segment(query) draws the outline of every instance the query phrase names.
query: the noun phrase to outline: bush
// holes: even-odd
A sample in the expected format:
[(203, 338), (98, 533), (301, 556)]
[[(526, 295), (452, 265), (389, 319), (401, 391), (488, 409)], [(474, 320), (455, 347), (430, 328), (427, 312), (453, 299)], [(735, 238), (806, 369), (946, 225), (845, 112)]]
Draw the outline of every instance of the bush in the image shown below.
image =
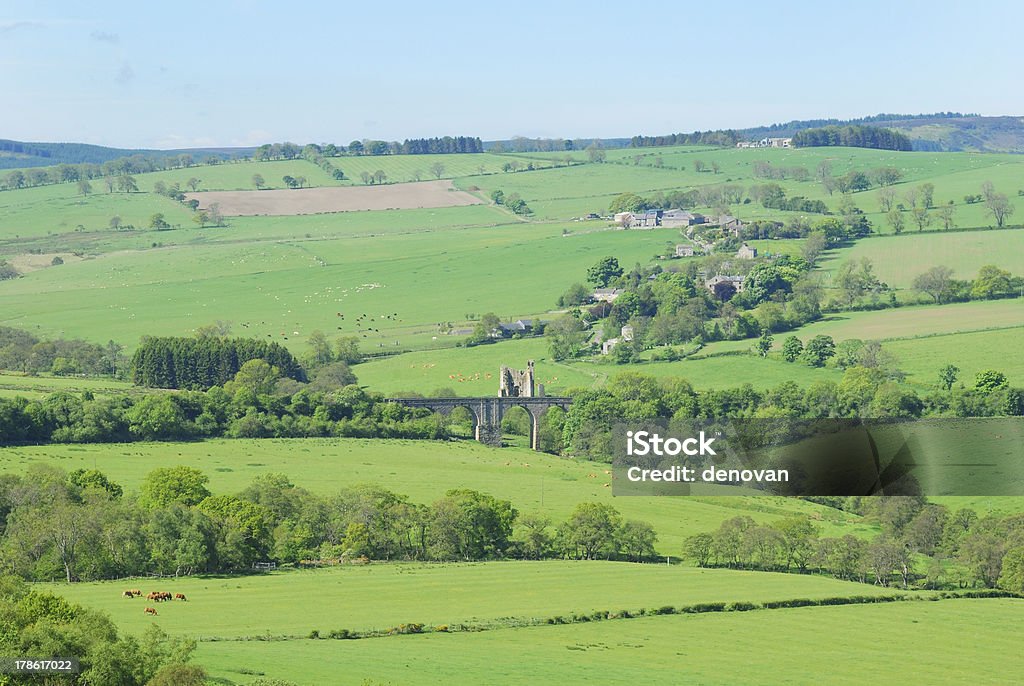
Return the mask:
[(720, 612), (725, 611), (726, 603), (722, 602), (718, 602), (714, 603), (701, 603), (680, 608), (680, 613), (695, 614), (710, 612)]
[(355, 639), (359, 636), (354, 632), (347, 629), (340, 629), (336, 630), (331, 630), (327, 636), (331, 639), (342, 640)]
[(408, 624), (401, 624), (395, 627), (392, 627), (387, 630), (387, 635), (399, 635), (418, 634), (423, 633), (424, 624), (418, 623), (410, 623)]

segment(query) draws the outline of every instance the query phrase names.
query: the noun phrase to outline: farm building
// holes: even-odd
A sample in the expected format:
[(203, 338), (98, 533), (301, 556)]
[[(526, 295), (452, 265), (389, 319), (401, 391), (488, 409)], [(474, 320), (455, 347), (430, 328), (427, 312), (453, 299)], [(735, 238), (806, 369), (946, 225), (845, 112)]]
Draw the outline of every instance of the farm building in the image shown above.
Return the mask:
[(626, 228), (652, 228), (656, 227), (675, 228), (682, 228), (705, 223), (706, 218), (702, 215), (679, 209), (664, 210), (660, 209), (650, 209), (643, 212), (621, 212), (614, 215), (614, 222)]
[(622, 289), (614, 288), (606, 288), (602, 289), (597, 289), (593, 292), (592, 297), (593, 300), (601, 302), (612, 302), (622, 294)]
[(508, 337), (517, 334), (525, 334), (531, 332), (534, 327), (534, 323), (532, 319), (519, 319), (514, 322), (508, 323), (503, 323), (499, 324), (499, 331), (503, 337)]
[(702, 215), (679, 209), (671, 209), (663, 212), (661, 216), (661, 226), (668, 228), (682, 228), (704, 223), (706, 218)]
[(608, 355), (621, 340), (618, 338), (612, 338), (602, 342), (602, 355)]
[(730, 215), (721, 215), (718, 218), (716, 223), (726, 235), (731, 234), (735, 236), (739, 236), (740, 232), (744, 225), (740, 219)]
[(755, 259), (757, 256), (757, 249), (749, 246), (744, 242), (736, 253), (737, 258), (746, 260)]
[(695, 255), (695, 250), (693, 245), (687, 244), (677, 244), (675, 247), (675, 257), (691, 257)]

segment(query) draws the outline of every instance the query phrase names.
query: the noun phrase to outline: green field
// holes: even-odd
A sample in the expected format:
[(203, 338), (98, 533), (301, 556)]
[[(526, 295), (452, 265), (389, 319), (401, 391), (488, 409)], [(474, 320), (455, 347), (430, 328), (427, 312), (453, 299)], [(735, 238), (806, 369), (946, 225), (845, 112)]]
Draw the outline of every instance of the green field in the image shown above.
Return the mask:
[[(0, 283), (5, 303), (0, 324), (36, 327), (44, 334), (118, 340), (131, 349), (142, 334), (185, 334), (216, 320), (234, 321), (237, 334), (273, 338), (300, 352), (307, 334), (316, 329), (335, 334), (366, 334), (365, 351), (399, 346), (430, 347), (440, 322), (465, 322), (467, 315), (493, 311), (509, 319), (546, 313), (571, 282), (585, 279), (586, 268), (605, 255), (617, 255), (624, 263), (645, 262), (664, 247), (664, 239), (655, 232), (634, 233), (619, 231), (562, 235), (561, 227), (542, 224), (516, 225), (390, 235), (364, 234), (337, 240), (306, 240), (217, 244), (112, 253), (93, 259), (32, 272), (22, 278)], [(373, 332), (358, 329), (353, 320), (362, 313), (378, 319)], [(457, 301), (439, 296), (439, 291), (461, 294)], [(550, 278), (551, 274), (565, 274), (565, 281)], [(397, 315), (391, 320), (380, 319), (385, 313)], [(487, 210), (466, 208), (471, 214)]]
[(731, 601), (741, 592), (743, 600), (757, 602), (788, 599), (864, 595), (892, 595), (892, 590), (824, 577), (700, 568), (678, 565), (621, 563), (598, 561), (519, 561), (458, 564), (387, 563), (313, 570), (293, 570), (238, 577), (139, 579), (92, 583), (43, 585), (75, 602), (107, 611), (119, 626), (138, 633), (153, 620), (142, 613), (146, 600), (120, 597), (126, 587), (185, 593), (189, 602), (160, 604), (158, 624), (169, 632), (205, 638), (235, 639), (269, 633), (274, 636), (305, 637), (315, 628), (325, 635), (334, 628), (365, 632), (413, 622), (430, 626), (470, 623), (495, 623), (507, 618), (526, 620), (593, 612)]
[[(344, 157), (335, 159), (352, 177), (362, 169), (383, 169), (391, 181), (405, 181), (439, 161), (459, 187), (520, 193), (536, 213), (527, 223), (496, 206), (230, 219), (226, 227), (197, 228), (184, 206), (148, 192), (157, 181), (182, 183), (195, 176), (203, 189), (249, 188), (252, 174), (259, 173), (273, 186), (282, 174), (304, 175), (313, 184), (337, 184), (306, 160), (228, 163), (137, 175), (141, 193), (106, 193), (98, 180), (91, 195), (79, 196), (73, 183), (0, 192), (0, 257), (13, 258), (32, 249), (45, 253), (78, 250), (86, 259), (33, 272), (18, 280), (0, 283), (4, 304), (0, 324), (36, 327), (44, 334), (116, 340), (131, 348), (143, 334), (186, 334), (217, 319), (234, 321), (237, 333), (275, 338), (298, 352), (310, 330), (365, 335), (368, 351), (446, 347), (436, 323), (465, 323), (466, 315), (493, 311), (504, 317), (543, 316), (569, 284), (584, 278), (586, 268), (602, 255), (616, 255), (623, 264), (646, 263), (679, 237), (676, 230), (605, 232), (605, 221), (564, 222), (588, 212), (606, 213), (609, 200), (620, 192), (648, 193), (730, 183), (746, 186), (766, 181), (753, 178), (753, 163), (766, 159), (778, 166), (802, 166), (811, 171), (823, 160), (831, 161), (834, 174), (886, 165), (897, 166), (906, 175), (899, 192), (925, 180), (935, 184), (937, 204), (960, 195), (989, 178), (1007, 194), (1024, 184), (1022, 159), (1009, 155), (898, 153), (854, 149), (750, 150), (680, 147), (609, 151), (609, 162), (514, 173), (498, 171), (510, 159), (541, 165), (566, 156), (537, 154)], [(901, 267), (911, 258), (923, 270), (934, 263), (949, 263), (965, 277), (990, 260), (1020, 272), (1021, 231), (933, 233), (866, 240), (823, 260), (828, 270), (849, 257), (871, 256), (881, 277), (904, 289), (915, 274)], [(402, 322), (388, 320), (371, 332), (350, 330), (334, 315), (341, 310), (360, 313), (397, 313)], [(783, 180), (787, 192), (837, 203), (816, 182)], [(975, 226), (987, 223), (980, 205), (958, 207), (958, 225)], [(780, 214), (753, 203), (731, 209), (744, 220)], [(799, 241), (761, 241), (761, 249), (791, 253), (799, 249)], [(159, 211), (180, 230), (149, 231), (150, 216)], [(137, 230), (109, 232), (106, 225), (115, 213)], [(694, 172), (692, 160), (719, 163), (720, 174)], [(853, 195), (868, 213), (877, 212), (870, 191)], [(436, 296), (441, 289), (460, 295), (456, 302)], [(373, 283), (386, 287), (354, 293), (359, 286)], [(1003, 317), (983, 325), (1005, 325)], [(141, 315), (159, 311), (159, 319)]]
[[(831, 336), (837, 341), (853, 338), (865, 340), (882, 340), (948, 333), (965, 332), (1017, 327), (1024, 321), (1024, 300), (979, 301), (938, 306), (906, 307), (868, 312), (856, 312), (827, 315), (821, 320), (803, 327), (794, 333), (804, 340), (819, 334)], [(779, 336), (776, 342), (780, 346), (784, 336)]]
[(81, 377), (38, 376), (8, 373), (1, 373), (0, 378), (0, 395), (9, 396), (21, 395), (31, 397), (40, 397), (57, 392), (67, 392), (80, 393), (86, 391), (99, 395), (107, 395), (146, 392), (128, 383), (112, 379)]
[[(834, 256), (829, 256), (822, 262), (830, 278), (841, 263), (850, 260), (859, 261), (864, 258), (871, 260), (876, 276), (891, 287), (899, 289), (909, 289), (915, 277), (933, 266), (943, 265), (953, 269), (953, 277), (957, 279), (974, 279), (982, 266), (994, 265), (1015, 275), (1024, 275), (1024, 230), (1009, 229), (979, 232), (905, 233), (899, 236), (888, 236), (859, 241), (852, 247), (835, 252)], [(757, 243), (770, 246), (776, 241), (762, 241)]]
[(510, 629), (471, 634), (433, 634), (340, 642), (316, 641), (201, 643), (197, 660), (235, 683), (248, 683), (254, 676), (242, 670), (254, 668), (270, 677), (298, 680), (304, 684), (400, 683), (405, 684), (469, 683), (519, 683), (562, 684), (596, 680), (611, 684), (820, 684), (906, 683), (909, 674), (916, 683), (1011, 684), (1024, 667), (1016, 637), (1024, 630), (1021, 600), (947, 600), (939, 602), (916, 602), (629, 619), (580, 625)]
[[(488, 190), (496, 187), (519, 192), (540, 216), (563, 219), (607, 206), (607, 202), (618, 193), (628, 191), (643, 194), (659, 190), (682, 189), (730, 183), (748, 186), (772, 182), (779, 183), (789, 195), (821, 200), (834, 208), (840, 194), (829, 195), (820, 183), (813, 180), (816, 166), (827, 160), (837, 176), (852, 170), (867, 171), (875, 167), (892, 166), (902, 171), (903, 179), (893, 187), (902, 203), (909, 189), (927, 181), (935, 185), (935, 206), (956, 202), (955, 225), (962, 227), (988, 226), (994, 223), (982, 204), (965, 204), (963, 195), (980, 193), (981, 183), (991, 180), (998, 190), (1011, 196), (1024, 187), (1024, 163), (1019, 156), (1004, 154), (935, 153), (899, 152), (846, 148), (767, 149), (712, 149), (693, 146), (660, 148), (609, 150), (607, 163), (588, 177), (592, 183), (581, 183), (571, 170), (553, 170), (533, 175), (545, 179), (547, 183), (539, 183), (526, 173), (507, 180), (503, 177), (474, 179), (472, 183)], [(804, 167), (811, 174), (811, 180), (800, 182), (788, 179), (771, 181), (754, 177), (754, 163), (767, 160), (777, 167)], [(878, 188), (853, 194), (854, 200), (881, 233), (892, 232), (878, 204)], [(734, 213), (743, 219), (780, 218), (790, 213), (767, 210), (756, 203), (733, 206)], [(719, 173), (693, 171), (694, 160), (719, 165)], [(565, 155), (528, 154), (528, 158), (543, 157), (561, 159)], [(586, 153), (575, 153), (576, 160), (586, 160)]]
[(1024, 385), (1024, 360), (1021, 355), (1008, 355), (1007, 350), (1018, 351), (1024, 343), (1024, 328), (1018, 327), (1003, 330), (943, 335), (886, 342), (884, 348), (897, 357), (899, 367), (908, 374), (908, 382), (935, 386), (938, 382), (938, 370), (948, 364), (954, 364), (961, 369), (960, 380), (969, 386), (973, 384), (976, 374), (984, 370), (993, 369), (1005, 373), (1010, 384), (1016, 386)]

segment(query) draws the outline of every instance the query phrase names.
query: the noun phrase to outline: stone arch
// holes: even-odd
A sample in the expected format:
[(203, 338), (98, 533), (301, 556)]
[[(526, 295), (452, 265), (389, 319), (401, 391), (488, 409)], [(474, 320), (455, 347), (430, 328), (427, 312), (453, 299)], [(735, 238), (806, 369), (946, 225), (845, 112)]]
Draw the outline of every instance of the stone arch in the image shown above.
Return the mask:
[(527, 413), (530, 419), (529, 443), (532, 450), (539, 450), (539, 426), (541, 418), (552, 405), (541, 405), (534, 402), (520, 402), (513, 399), (507, 403), (509, 408), (516, 407), (524, 409)]
[(471, 424), (471, 434), (475, 440), (479, 440), (480, 413), (478, 408), (471, 402), (465, 402), (453, 401), (455, 402), (446, 403), (437, 407), (435, 411), (443, 415), (446, 419), (450, 418), (453, 412), (458, 409), (463, 409), (467, 411), (470, 416)]

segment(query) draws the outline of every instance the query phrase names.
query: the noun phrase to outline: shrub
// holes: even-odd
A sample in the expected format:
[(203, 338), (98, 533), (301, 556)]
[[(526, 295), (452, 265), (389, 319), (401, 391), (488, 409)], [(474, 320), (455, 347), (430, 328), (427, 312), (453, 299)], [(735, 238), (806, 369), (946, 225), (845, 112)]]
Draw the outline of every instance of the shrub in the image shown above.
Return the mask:
[(340, 640), (355, 639), (359, 636), (354, 632), (347, 629), (339, 629), (337, 630), (331, 630), (328, 635), (328, 638)]
[(740, 601), (742, 602), (734, 602), (730, 603), (726, 606), (725, 611), (747, 611), (760, 609), (761, 605), (754, 603)]

